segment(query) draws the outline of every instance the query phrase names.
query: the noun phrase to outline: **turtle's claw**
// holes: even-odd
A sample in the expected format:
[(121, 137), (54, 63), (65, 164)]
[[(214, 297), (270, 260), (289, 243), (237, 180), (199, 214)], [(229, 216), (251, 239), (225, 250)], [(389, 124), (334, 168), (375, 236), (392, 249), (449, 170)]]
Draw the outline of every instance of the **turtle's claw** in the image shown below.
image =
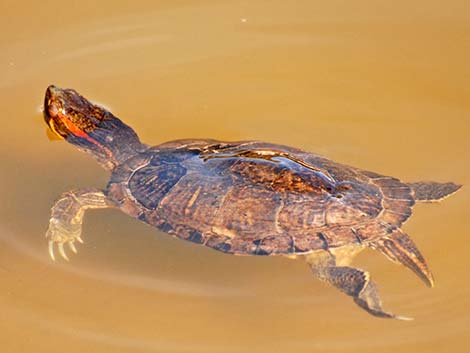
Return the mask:
[(70, 249), (73, 253), (77, 253), (77, 250), (74, 244), (75, 240), (83, 244), (83, 241), (80, 236), (81, 229), (80, 225), (70, 224), (65, 223), (58, 220), (52, 217), (49, 224), (49, 228), (46, 233), (46, 237), (48, 240), (48, 249), (50, 257), (54, 262), (56, 259), (55, 252), (56, 248), (61, 257), (69, 262), (69, 258), (66, 253), (65, 248), (66, 243)]
[(70, 241), (68, 244), (70, 248), (73, 253), (77, 254), (77, 250), (73, 243), (73, 241)]
[[(49, 240), (48, 244), (48, 248), (49, 254), (52, 260), (56, 261), (55, 255), (54, 252), (54, 246), (57, 245), (58, 250), (61, 257), (68, 261), (69, 261), (69, 259), (65, 251), (64, 245), (65, 243), (64, 241), (56, 240)], [(74, 240), (66, 242), (73, 253), (77, 254), (77, 250), (74, 244), (73, 245)]]
[(394, 318), (399, 320), (406, 321), (413, 321), (414, 319), (415, 318), (405, 316), (397, 315), (395, 315)]
[(69, 261), (69, 260), (65, 252), (64, 248), (64, 244), (62, 243), (58, 243), (58, 247), (60, 255), (66, 260)]
[(49, 240), (48, 245), (49, 254), (52, 260), (55, 261), (54, 251), (53, 248), (54, 242), (51, 240)]
[(65, 251), (64, 244), (68, 244), (68, 245), (70, 249), (73, 253), (77, 254), (77, 250), (74, 244), (73, 245), (74, 240), (66, 242), (65, 242), (61, 240), (54, 240), (50, 239), (48, 243), (48, 248), (49, 254), (52, 260), (56, 262), (56, 258), (54, 252), (54, 247), (57, 246), (58, 251), (62, 258), (63, 258), (68, 261), (69, 261), (69, 257), (67, 255)]

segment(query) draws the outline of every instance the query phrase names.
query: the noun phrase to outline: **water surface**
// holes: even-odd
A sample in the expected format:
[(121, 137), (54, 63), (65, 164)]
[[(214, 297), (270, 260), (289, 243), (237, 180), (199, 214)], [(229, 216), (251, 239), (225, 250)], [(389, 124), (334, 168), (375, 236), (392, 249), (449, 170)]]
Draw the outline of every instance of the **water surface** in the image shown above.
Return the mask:
[(70, 6), (58, 1), (20, 3), (5, 1), (0, 5), (4, 20), (0, 25), (0, 99), (2, 129), (0, 175), (0, 269), (2, 290), (0, 296), (2, 352), (98, 352), (415, 352), (467, 352), (470, 342), (469, 225), (470, 195), (467, 187), (441, 204), (419, 205), (405, 228), (424, 253), (436, 277), (436, 288), (429, 290), (409, 271), (370, 251), (363, 252), (355, 263), (370, 270), (381, 289), (385, 307), (398, 314), (413, 316), (416, 321), (404, 322), (376, 319), (363, 312), (347, 297), (315, 280), (303, 263), (281, 258), (236, 257), (172, 238), (114, 210), (97, 210), (86, 215), (83, 234), (86, 243), (69, 262), (51, 263), (44, 236), (52, 203), (63, 191), (84, 186), (104, 187), (108, 176), (92, 159), (63, 142), (49, 142), (39, 108), (48, 84), (74, 88), (107, 107), (136, 129), (143, 141), (154, 145), (175, 138), (208, 137), (227, 140), (258, 139), (294, 146), (326, 155), (339, 161), (411, 181), (419, 180), (454, 181), (470, 186), (470, 65), (470, 6), (464, 1), (350, 1), (202, 1), (118, 2), (80, 2)]

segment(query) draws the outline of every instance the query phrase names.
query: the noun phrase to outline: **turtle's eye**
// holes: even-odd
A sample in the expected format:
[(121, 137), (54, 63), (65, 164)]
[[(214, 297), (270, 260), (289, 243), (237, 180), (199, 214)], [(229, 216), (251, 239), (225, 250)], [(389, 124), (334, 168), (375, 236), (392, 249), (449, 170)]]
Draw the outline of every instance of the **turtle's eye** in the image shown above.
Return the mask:
[(61, 103), (59, 101), (51, 98), (45, 100), (45, 106), (43, 112), (45, 121), (49, 127), (51, 131), (59, 137), (64, 138), (67, 134), (64, 135), (64, 129), (59, 125), (63, 125), (60, 122), (60, 114), (62, 114), (63, 110)]
[(49, 119), (57, 116), (63, 107), (63, 105), (61, 101), (61, 99), (59, 99), (60, 95), (56, 93), (57, 89), (53, 86), (49, 86), (46, 92), (44, 103), (44, 116), (46, 120), (47, 123)]
[(49, 99), (47, 103), (47, 109), (50, 116), (57, 116), (62, 109), (62, 106), (58, 100)]

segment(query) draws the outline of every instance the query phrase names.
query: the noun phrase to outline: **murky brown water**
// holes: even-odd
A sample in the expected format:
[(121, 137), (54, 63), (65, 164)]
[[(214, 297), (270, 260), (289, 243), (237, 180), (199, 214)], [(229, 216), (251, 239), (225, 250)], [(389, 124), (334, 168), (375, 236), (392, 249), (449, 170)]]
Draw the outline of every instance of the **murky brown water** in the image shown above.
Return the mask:
[[(134, 6), (121, 2), (82, 2), (67, 6), (62, 2), (2, 2), (0, 32), (0, 100), (2, 129), (0, 175), (0, 284), (0, 339), (2, 352), (335, 352), (468, 352), (470, 343), (470, 240), (469, 236), (470, 186), (470, 7), (468, 1), (328, 1), (208, 1), (147, 1)], [(39, 109), (46, 86), (51, 83), (75, 89), (110, 108), (138, 131), (143, 141), (156, 144), (171, 139), (187, 137), (211, 137), (230, 140), (259, 139), (300, 147), (351, 164), (411, 181), (423, 179), (452, 180), (468, 186), (441, 204), (419, 205), (405, 227), (422, 249), (435, 275), (438, 286), (430, 291), (411, 272), (368, 250), (355, 263), (370, 270), (380, 286), (386, 309), (415, 317), (415, 321), (404, 322), (376, 319), (359, 310), (347, 297), (315, 280), (303, 263), (280, 258), (233, 257), (186, 242), (176, 240), (112, 209), (88, 213), (83, 232), (86, 243), (69, 263), (53, 264), (48, 257), (44, 236), (53, 200), (61, 193), (74, 187), (106, 185), (107, 175), (94, 161), (65, 143), (48, 141)]]

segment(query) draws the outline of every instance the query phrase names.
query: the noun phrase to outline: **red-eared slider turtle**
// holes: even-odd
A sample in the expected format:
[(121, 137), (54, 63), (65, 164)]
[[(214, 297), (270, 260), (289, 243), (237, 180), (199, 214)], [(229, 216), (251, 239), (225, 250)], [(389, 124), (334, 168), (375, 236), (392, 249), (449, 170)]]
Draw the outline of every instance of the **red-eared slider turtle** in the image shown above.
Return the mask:
[(54, 259), (54, 246), (66, 260), (65, 244), (76, 253), (75, 242), (82, 242), (81, 231), (85, 209), (114, 207), (169, 234), (230, 254), (243, 255), (280, 255), (305, 259), (317, 277), (333, 285), (354, 299), (358, 305), (373, 315), (388, 318), (403, 318), (384, 311), (375, 285), (366, 271), (349, 266), (352, 257), (366, 247), (376, 249), (393, 261), (404, 265), (414, 271), (428, 286), (433, 287), (433, 277), (422, 255), (412, 240), (400, 227), (410, 216), (415, 202), (437, 201), (457, 191), (461, 186), (453, 183), (422, 182), (406, 183), (394, 178), (340, 164), (318, 155), (290, 147), (257, 141), (226, 142), (209, 139), (178, 140), (151, 147), (142, 143), (132, 129), (105, 109), (90, 102), (73, 90), (49, 86), (46, 92), (43, 117), (51, 130), (72, 144), (94, 156), (103, 167), (111, 172), (110, 181), (104, 190), (92, 188), (75, 190), (63, 194), (53, 207), (47, 234), (50, 255)]

